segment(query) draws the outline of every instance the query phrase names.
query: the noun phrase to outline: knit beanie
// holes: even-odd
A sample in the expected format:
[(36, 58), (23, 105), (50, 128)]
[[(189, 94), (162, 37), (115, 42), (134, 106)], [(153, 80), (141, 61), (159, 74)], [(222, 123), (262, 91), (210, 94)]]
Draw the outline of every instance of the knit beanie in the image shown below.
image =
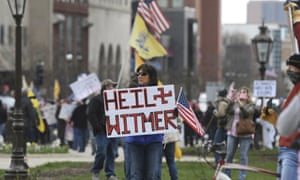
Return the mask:
[(292, 65), (298, 68), (299, 70), (300, 68), (300, 54), (295, 54), (289, 57), (289, 58), (286, 62), (287, 65)]
[(227, 90), (225, 88), (224, 90), (218, 91), (218, 96), (221, 97), (226, 97), (227, 93)]

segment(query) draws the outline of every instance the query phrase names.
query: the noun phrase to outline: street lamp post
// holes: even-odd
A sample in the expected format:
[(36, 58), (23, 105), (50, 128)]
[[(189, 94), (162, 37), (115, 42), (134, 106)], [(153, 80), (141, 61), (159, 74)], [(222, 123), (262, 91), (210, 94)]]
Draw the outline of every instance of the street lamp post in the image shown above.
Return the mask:
[[(260, 65), (259, 72), (260, 72), (261, 80), (264, 80), (265, 78), (265, 74), (266, 68), (265, 66), (268, 62), (269, 58), (272, 48), (273, 42), (272, 38), (268, 35), (268, 28), (265, 26), (263, 21), (262, 26), (259, 27), (260, 33), (257, 35), (252, 39), (252, 44), (255, 55), (255, 57), (257, 61)], [(261, 107), (263, 104), (263, 97), (261, 97)]]
[(24, 124), (22, 108), (21, 103), (22, 94), (21, 90), (22, 86), (22, 29), (21, 25), (24, 12), (25, 8), (26, 0), (7, 0), (11, 13), (14, 19), (16, 24), (15, 33), (15, 105), (14, 109), (13, 116), (12, 128), (14, 132), (13, 145), (10, 166), (5, 172), (5, 180), (16, 179), (27, 179), (28, 177), (27, 171), (27, 167), (24, 160), (25, 151), (24, 140)]
[(264, 80), (265, 78), (265, 74), (266, 68), (265, 66), (268, 62), (272, 47), (273, 41), (271, 37), (267, 34), (268, 29), (263, 23), (262, 26), (259, 27), (260, 33), (253, 38), (252, 40), (252, 44), (255, 55), (257, 61), (260, 65), (259, 72), (260, 72), (261, 80)]
[[(262, 26), (259, 27), (260, 33), (257, 35), (252, 39), (252, 44), (255, 55), (255, 57), (257, 61), (260, 65), (259, 72), (260, 72), (261, 80), (263, 80), (265, 79), (265, 75), (266, 67), (265, 67), (268, 62), (272, 47), (273, 41), (271, 37), (267, 34), (268, 28), (265, 26), (263, 21)], [(254, 145), (256, 148), (260, 148), (260, 142), (262, 142), (262, 129), (261, 125), (257, 124), (256, 127), (256, 129), (254, 141)], [(264, 97), (261, 97), (261, 109), (263, 106), (264, 102)]]

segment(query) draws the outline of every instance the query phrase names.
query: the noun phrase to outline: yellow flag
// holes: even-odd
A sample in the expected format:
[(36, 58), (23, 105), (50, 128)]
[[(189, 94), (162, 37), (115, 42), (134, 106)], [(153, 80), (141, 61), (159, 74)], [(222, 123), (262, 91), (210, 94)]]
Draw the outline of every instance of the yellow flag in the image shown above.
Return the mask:
[(40, 110), (39, 103), (33, 91), (32, 90), (33, 84), (31, 88), (30, 86), (27, 91), (27, 95), (30, 99), (35, 110), (36, 110), (38, 117), (38, 122), (37, 129), (40, 131), (38, 132), (44, 133), (45, 131), (45, 126), (43, 118)]
[(135, 18), (135, 22), (131, 33), (130, 42), (130, 46), (134, 48), (142, 58), (146, 60), (150, 59), (154, 57), (159, 57), (167, 55), (167, 51), (165, 49), (154, 37), (148, 30), (143, 20), (138, 13)]
[(158, 86), (162, 86), (163, 84), (159, 79), (158, 82)]
[(175, 146), (175, 150), (174, 154), (176, 159), (180, 160), (182, 157), (182, 153), (181, 149), (176, 141)]
[(60, 93), (60, 85), (58, 80), (56, 79), (55, 78), (54, 85), (54, 89), (53, 94), (54, 100), (58, 100)]
[(137, 54), (139, 53), (135, 53), (135, 70), (137, 70), (137, 69), (140, 65), (144, 64), (144, 62), (142, 58)]

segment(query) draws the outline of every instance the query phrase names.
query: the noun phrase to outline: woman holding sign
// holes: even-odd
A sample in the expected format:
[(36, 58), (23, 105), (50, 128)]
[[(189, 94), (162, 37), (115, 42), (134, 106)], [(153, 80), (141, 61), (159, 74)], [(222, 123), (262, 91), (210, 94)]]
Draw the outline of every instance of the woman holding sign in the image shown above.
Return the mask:
[[(150, 180), (159, 179), (160, 172), (157, 172), (157, 168), (160, 164), (162, 153), (162, 148), (163, 134), (152, 134), (150, 135), (130, 136), (126, 137), (126, 142), (128, 143), (128, 147), (130, 159), (130, 168), (132, 179), (139, 180), (145, 179), (146, 180)], [(148, 64), (141, 64), (137, 69), (136, 75), (138, 79), (138, 87), (147, 86), (156, 86), (158, 81), (156, 69), (152, 66)]]

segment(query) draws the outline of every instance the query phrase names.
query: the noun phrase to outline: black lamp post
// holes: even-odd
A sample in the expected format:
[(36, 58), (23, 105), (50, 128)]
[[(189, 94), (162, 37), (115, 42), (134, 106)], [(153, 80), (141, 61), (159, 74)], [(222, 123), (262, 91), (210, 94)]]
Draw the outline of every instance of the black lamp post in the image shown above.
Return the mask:
[(273, 41), (271, 37), (267, 34), (268, 29), (262, 22), (262, 26), (259, 27), (260, 33), (253, 38), (252, 40), (252, 44), (256, 58), (257, 62), (260, 64), (259, 73), (260, 71), (261, 80), (264, 80), (265, 76), (266, 67), (265, 66), (268, 62), (269, 58), (272, 48)]
[(22, 94), (21, 90), (22, 86), (22, 29), (21, 24), (24, 13), (25, 8), (26, 0), (7, 0), (11, 13), (14, 19), (16, 24), (15, 33), (15, 105), (14, 109), (13, 116), (12, 128), (14, 132), (13, 145), (11, 160), (10, 167), (5, 172), (5, 179), (9, 180), (12, 179), (28, 179), (27, 167), (24, 160), (25, 151), (24, 140), (24, 133), (23, 135), (24, 127), (24, 123), (22, 110), (21, 103)]

